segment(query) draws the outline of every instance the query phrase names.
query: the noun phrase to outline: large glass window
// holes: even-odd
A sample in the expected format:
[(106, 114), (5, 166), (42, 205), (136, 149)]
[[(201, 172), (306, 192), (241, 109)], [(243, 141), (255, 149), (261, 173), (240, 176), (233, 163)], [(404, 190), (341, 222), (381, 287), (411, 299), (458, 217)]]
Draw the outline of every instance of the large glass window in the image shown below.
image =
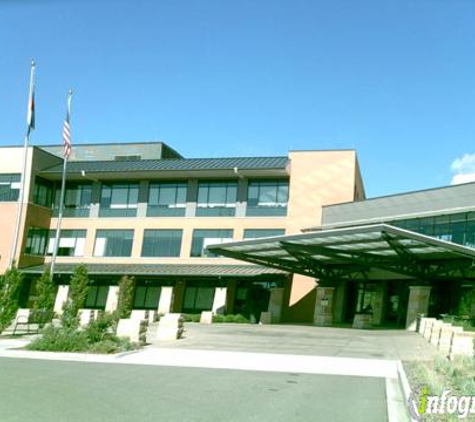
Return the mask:
[(158, 309), (159, 299), (160, 299), (161, 287), (157, 286), (149, 285), (139, 286), (135, 287), (133, 306), (134, 309), (147, 309), (149, 310), (154, 309), (154, 310)]
[[(58, 256), (84, 256), (85, 245), (86, 239), (87, 230), (61, 230), (59, 242), (58, 253), (57, 251)], [(52, 255), (54, 251), (55, 239), (56, 234), (56, 230), (51, 230), (49, 234), (49, 239), (47, 251), (47, 255)]]
[(128, 184), (124, 183), (122, 184), (117, 184), (103, 185), (101, 192), (100, 213), (98, 214), (102, 217), (132, 217), (136, 216), (138, 204), (139, 185), (135, 183)]
[(158, 230), (145, 230), (144, 233), (142, 252), (142, 257), (179, 257), (181, 248), (182, 236), (182, 230), (166, 229), (162, 229)]
[(12, 202), (18, 200), (21, 181), (21, 174), (0, 174), (0, 202)]
[(208, 311), (212, 310), (213, 304), (214, 299), (215, 289), (211, 287), (186, 287), (182, 306), (185, 313), (198, 313), (204, 311)]
[(245, 229), (244, 232), (244, 239), (253, 239), (267, 237), (280, 236), (285, 235), (285, 229)]
[[(92, 184), (78, 184), (68, 183), (66, 186), (64, 198), (63, 217), (89, 217), (92, 198)], [(53, 213), (54, 217), (58, 215), (61, 190), (58, 186), (55, 192), (55, 208)]]
[(53, 198), (53, 186), (51, 182), (38, 177), (37, 177), (35, 181), (33, 196), (33, 202), (38, 205), (46, 207), (51, 207)]
[(218, 244), (233, 241), (233, 229), (197, 229), (193, 231), (193, 235), (191, 251), (191, 257), (215, 257), (218, 256), (206, 250), (206, 246), (213, 244)]
[(25, 254), (36, 255), (45, 255), (46, 244), (48, 239), (48, 229), (44, 228), (39, 228), (31, 227), (28, 232), (26, 244), (25, 249)]
[(237, 195), (237, 182), (200, 182), (198, 189), (198, 200), (196, 214), (198, 216), (234, 216), (236, 207)]
[(149, 194), (147, 212), (147, 216), (185, 216), (187, 187), (186, 183), (151, 183), (149, 189)]
[(287, 214), (288, 192), (288, 180), (254, 180), (249, 182), (248, 190), (247, 209), (246, 214), (249, 216), (284, 216)]
[(109, 287), (106, 285), (101, 285), (93, 284), (88, 287), (87, 294), (85, 302), (85, 309), (105, 309)]
[(97, 230), (94, 251), (94, 256), (109, 257), (127, 257), (131, 256), (133, 239), (133, 230)]

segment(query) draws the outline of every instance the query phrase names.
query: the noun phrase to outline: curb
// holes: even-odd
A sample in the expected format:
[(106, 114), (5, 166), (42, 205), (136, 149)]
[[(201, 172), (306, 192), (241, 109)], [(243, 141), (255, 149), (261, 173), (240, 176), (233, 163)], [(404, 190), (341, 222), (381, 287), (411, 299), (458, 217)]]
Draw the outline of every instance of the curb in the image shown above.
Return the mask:
[(409, 403), (412, 392), (409, 382), (402, 363), (399, 359), (397, 362), (397, 369), (398, 377), (400, 388), (403, 394), (407, 421), (414, 422), (419, 422), (412, 417), (409, 413), (408, 408)]

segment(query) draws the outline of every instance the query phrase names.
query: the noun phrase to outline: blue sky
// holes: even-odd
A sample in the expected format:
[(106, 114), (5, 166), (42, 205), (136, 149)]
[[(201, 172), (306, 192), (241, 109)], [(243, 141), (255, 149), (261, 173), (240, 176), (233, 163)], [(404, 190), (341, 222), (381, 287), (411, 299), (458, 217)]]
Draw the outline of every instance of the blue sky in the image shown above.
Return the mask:
[(475, 161), (475, 0), (231, 0), (0, 0), (0, 145), (22, 144), (25, 127), (30, 59), (37, 59), (36, 125), (31, 144), (60, 143), (67, 91), (71, 86), (75, 92), (71, 122), (73, 143), (163, 140), (187, 157), (287, 154), (288, 149), (357, 149), (368, 197), (444, 185), (456, 181), (472, 180)]

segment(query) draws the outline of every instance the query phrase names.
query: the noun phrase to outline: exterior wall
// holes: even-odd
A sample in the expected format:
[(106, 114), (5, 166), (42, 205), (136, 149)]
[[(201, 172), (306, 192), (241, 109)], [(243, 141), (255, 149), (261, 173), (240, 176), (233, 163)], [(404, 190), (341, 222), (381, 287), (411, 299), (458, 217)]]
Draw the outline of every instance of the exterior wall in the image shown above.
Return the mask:
[[(322, 216), (322, 207), (326, 205), (342, 203), (355, 200), (355, 195), (359, 198), (364, 197), (364, 191), (354, 150), (348, 151), (302, 151), (290, 152), (290, 191), (287, 226), (286, 234), (295, 234), (300, 233), (302, 229), (321, 224)], [(284, 311), (285, 319), (289, 321), (312, 321), (315, 304), (315, 289), (317, 284), (314, 279), (300, 275), (294, 275), (288, 308)]]

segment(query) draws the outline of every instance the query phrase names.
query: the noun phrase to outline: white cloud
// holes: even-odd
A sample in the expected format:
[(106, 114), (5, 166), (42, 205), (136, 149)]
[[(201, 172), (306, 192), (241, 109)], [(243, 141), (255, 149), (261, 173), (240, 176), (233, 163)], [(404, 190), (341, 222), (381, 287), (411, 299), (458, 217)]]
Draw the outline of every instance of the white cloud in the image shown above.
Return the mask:
[(452, 185), (466, 183), (475, 181), (475, 153), (471, 154), (465, 154), (461, 157), (457, 158), (453, 161), (451, 165), (451, 169), (454, 174), (451, 181)]

